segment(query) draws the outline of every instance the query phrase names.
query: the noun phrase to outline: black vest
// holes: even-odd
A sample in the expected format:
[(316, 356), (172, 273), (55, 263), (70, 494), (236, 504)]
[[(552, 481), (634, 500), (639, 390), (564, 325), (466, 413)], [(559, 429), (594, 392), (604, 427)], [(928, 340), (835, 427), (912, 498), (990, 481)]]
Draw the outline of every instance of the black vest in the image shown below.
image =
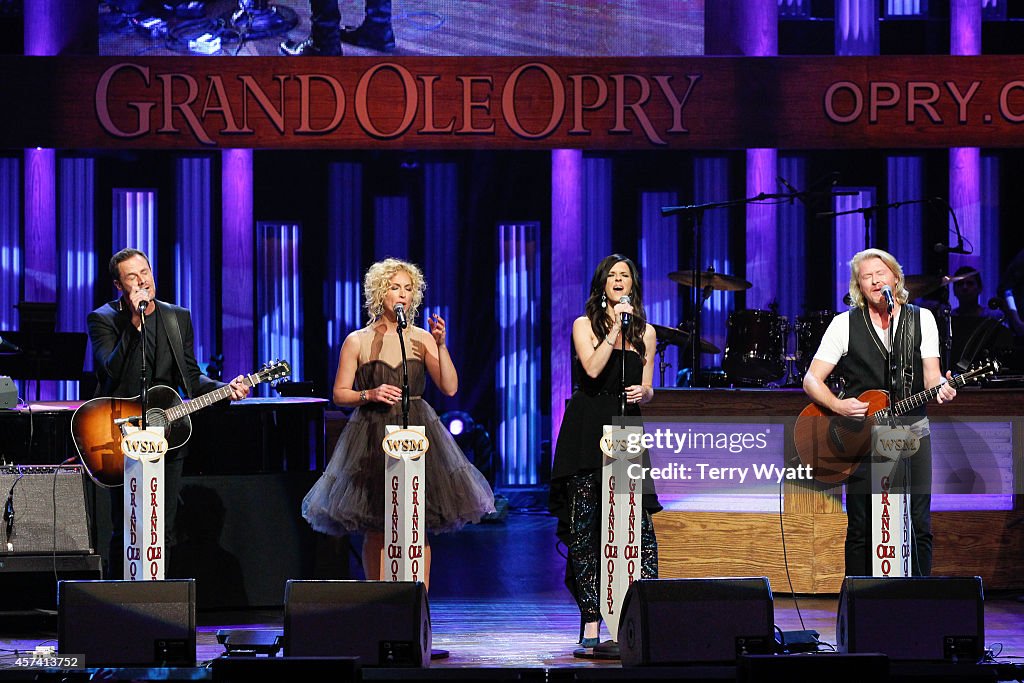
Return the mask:
[[(840, 360), (839, 365), (845, 379), (845, 390), (847, 396), (858, 396), (865, 391), (875, 389), (889, 390), (886, 381), (886, 369), (889, 362), (883, 341), (877, 335), (866, 309), (856, 308), (849, 313), (849, 342), (847, 354)], [(897, 381), (898, 395), (890, 398), (894, 402), (924, 390), (923, 363), (920, 351), (922, 337), (919, 306), (904, 304), (894, 335), (894, 350), (897, 358), (904, 357), (903, 350), (904, 340), (908, 338), (905, 327), (911, 319), (914, 323), (913, 344), (910, 355), (912, 362), (900, 369), (903, 381)], [(925, 415), (925, 405), (906, 413), (910, 415)]]

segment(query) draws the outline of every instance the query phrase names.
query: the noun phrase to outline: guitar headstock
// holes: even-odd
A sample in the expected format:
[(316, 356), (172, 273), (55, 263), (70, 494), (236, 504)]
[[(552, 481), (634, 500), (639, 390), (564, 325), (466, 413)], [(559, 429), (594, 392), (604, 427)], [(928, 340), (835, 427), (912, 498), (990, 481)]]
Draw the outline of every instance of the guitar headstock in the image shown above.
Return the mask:
[(1001, 368), (1001, 364), (998, 360), (992, 359), (977, 367), (973, 368), (964, 374), (965, 379), (974, 380), (979, 380), (998, 373)]
[(289, 376), (292, 371), (288, 362), (284, 360), (274, 360), (264, 364), (259, 371), (255, 373), (259, 382), (269, 382)]

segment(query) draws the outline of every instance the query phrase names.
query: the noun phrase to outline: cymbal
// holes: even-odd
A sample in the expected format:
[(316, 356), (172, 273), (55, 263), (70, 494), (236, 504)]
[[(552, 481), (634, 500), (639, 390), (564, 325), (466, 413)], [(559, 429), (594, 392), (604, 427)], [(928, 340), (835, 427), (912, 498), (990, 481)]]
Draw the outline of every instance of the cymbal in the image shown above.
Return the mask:
[[(651, 324), (657, 333), (658, 342), (663, 342), (681, 347), (688, 346), (691, 336), (689, 332), (675, 328), (655, 324)], [(700, 352), (710, 354), (716, 354), (722, 352), (719, 348), (706, 340), (702, 339), (700, 343)]]
[(905, 287), (908, 291), (911, 299), (916, 299), (927, 295), (944, 286), (973, 277), (978, 274), (976, 271), (956, 276), (922, 275), (909, 275), (904, 277)]
[[(745, 290), (753, 285), (749, 282), (737, 277), (711, 271), (704, 271), (699, 273), (701, 287), (710, 287), (715, 290), (732, 291)], [(683, 285), (690, 286), (695, 286), (695, 276), (693, 270), (669, 272), (669, 279)]]

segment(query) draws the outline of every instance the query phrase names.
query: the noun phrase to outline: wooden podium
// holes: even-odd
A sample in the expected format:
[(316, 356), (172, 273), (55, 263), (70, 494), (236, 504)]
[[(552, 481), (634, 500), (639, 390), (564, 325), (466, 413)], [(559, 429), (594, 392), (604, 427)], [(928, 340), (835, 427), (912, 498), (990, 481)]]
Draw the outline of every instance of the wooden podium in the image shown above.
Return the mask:
[(169, 449), (162, 426), (149, 426), (145, 429), (140, 429), (129, 424), (123, 424), (121, 446), (124, 457), (123, 520), (124, 527), (125, 551), (123, 576), (124, 580), (164, 580), (166, 567), (164, 500), (164, 457)]
[(872, 577), (908, 577), (912, 575), (913, 557), (913, 531), (911, 517), (911, 492), (906, 474), (909, 470), (908, 458), (913, 457), (920, 447), (920, 440), (909, 428), (878, 425), (872, 428), (872, 458), (870, 467), (871, 485), (871, 503), (869, 515)]
[(599, 547), (601, 560), (599, 601), (602, 617), (613, 639), (617, 638), (622, 603), (631, 584), (641, 578), (641, 557), (642, 545), (641, 522), (643, 514), (642, 497), (642, 479), (633, 472), (631, 466), (642, 465), (642, 450), (630, 446), (632, 437), (637, 440), (643, 433), (642, 426), (620, 425), (604, 425), (601, 448), (603, 454), (601, 526)]
[(393, 581), (423, 581), (423, 564), (426, 528), (425, 454), (430, 446), (423, 426), (404, 427), (386, 424), (386, 434), (382, 447), (387, 456), (385, 467), (384, 536), (384, 561), (382, 565), (382, 579)]

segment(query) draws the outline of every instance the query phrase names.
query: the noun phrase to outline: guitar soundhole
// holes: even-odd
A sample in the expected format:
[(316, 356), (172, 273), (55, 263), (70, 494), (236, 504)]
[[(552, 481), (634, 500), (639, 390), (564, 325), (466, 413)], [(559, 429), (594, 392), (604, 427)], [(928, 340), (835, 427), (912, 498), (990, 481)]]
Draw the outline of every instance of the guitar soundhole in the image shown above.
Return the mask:
[(165, 427), (169, 424), (165, 411), (160, 409), (151, 409), (146, 412), (147, 419), (147, 423), (149, 426), (160, 427)]

